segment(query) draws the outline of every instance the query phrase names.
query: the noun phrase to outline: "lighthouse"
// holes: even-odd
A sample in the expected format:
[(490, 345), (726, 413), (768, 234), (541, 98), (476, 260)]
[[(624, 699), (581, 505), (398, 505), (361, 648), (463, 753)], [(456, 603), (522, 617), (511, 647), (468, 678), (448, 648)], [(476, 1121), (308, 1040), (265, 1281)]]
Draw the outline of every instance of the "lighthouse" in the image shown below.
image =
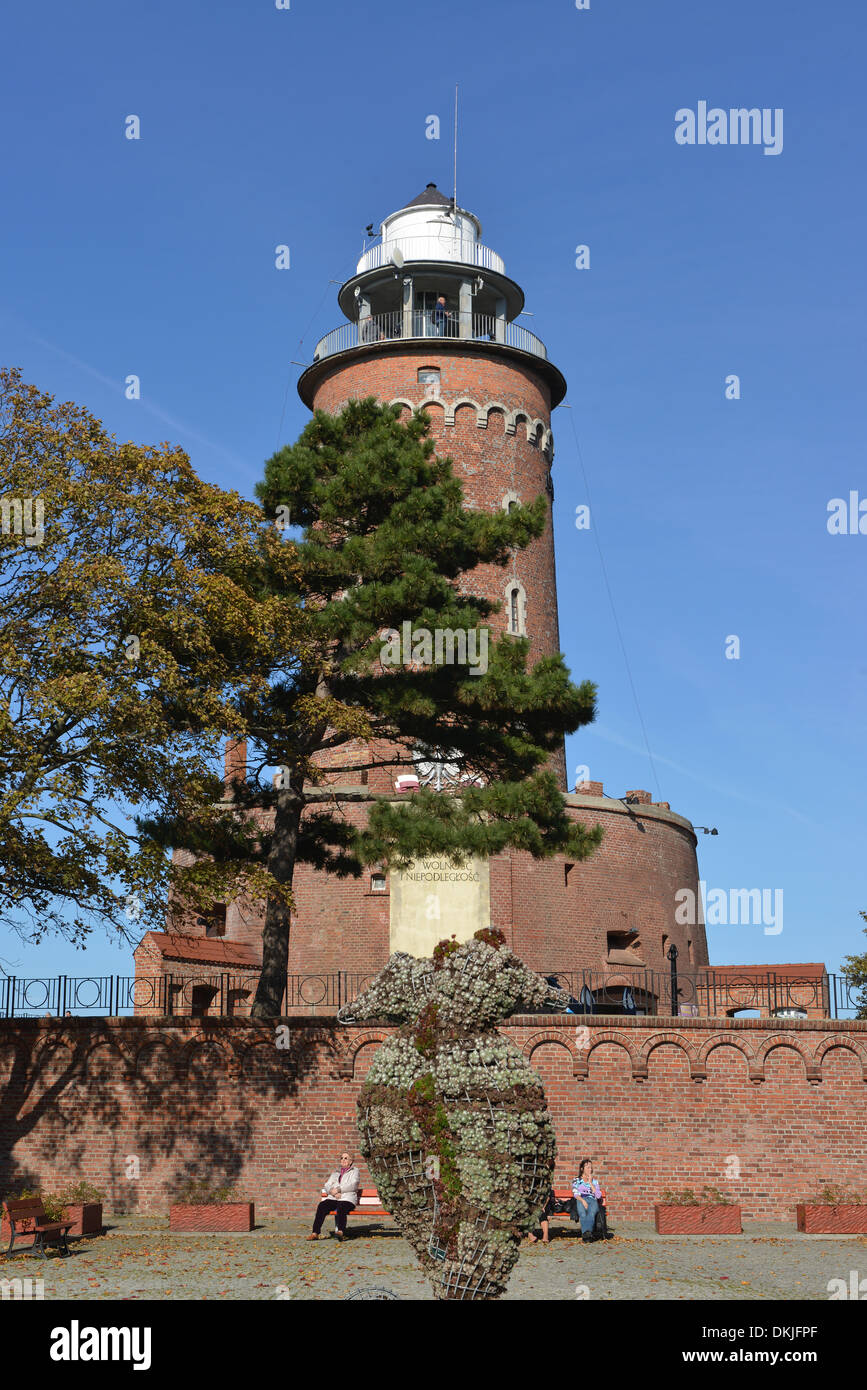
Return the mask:
[[(526, 549), (512, 552), (506, 566), (481, 565), (460, 578), (465, 591), (495, 601), (500, 609), (486, 622), (493, 631), (527, 638), (530, 663), (560, 651), (553, 518), (554, 503), (552, 414), (566, 394), (566, 382), (542, 341), (524, 322), (524, 291), (484, 238), (480, 218), (431, 184), (386, 218), (336, 296), (344, 320), (320, 339), (297, 384), (301, 399), (309, 409), (337, 413), (351, 401), (372, 396), (405, 412), (426, 411), (436, 451), (451, 458), (467, 507), (492, 512), (547, 498), (546, 528)], [(458, 866), (430, 857), (401, 872), (372, 864), (359, 879), (339, 878), (305, 864), (295, 866), (287, 1009), (328, 1011), (380, 970), (396, 950), (424, 958), (444, 936), (467, 942), (479, 928), (491, 926), (503, 931), (508, 947), (534, 971), (563, 974), (604, 1012), (654, 1011), (670, 984), (669, 948), (676, 945), (681, 971), (701, 970), (708, 962), (703, 920), (683, 922), (684, 889), (699, 901), (696, 836), (690, 822), (640, 788), (607, 795), (601, 781), (584, 781), (570, 790), (563, 746), (550, 756), (570, 817), (605, 833), (600, 848), (585, 862), (571, 863), (563, 856), (541, 861), (514, 849)], [(390, 750), (362, 743), (322, 766), (329, 806), (357, 826), (365, 824), (375, 797), (403, 799), (421, 784), (447, 795), (460, 790), (462, 768), (443, 750), (417, 749), (413, 766), (394, 768)], [(142, 969), (163, 975), (213, 968), (251, 973), (251, 988), (238, 987), (238, 1010), (245, 1009), (261, 954), (262, 915), (256, 904), (232, 902), (205, 924), (201, 943), (151, 932), (137, 955)], [(227, 754), (227, 786), (244, 775), (243, 748), (232, 746)], [(581, 677), (593, 678), (592, 655), (582, 654)]]
[[(308, 407), (336, 413), (349, 399), (372, 395), (410, 411), (421, 407), (428, 413), (437, 451), (451, 455), (469, 508), (507, 509), (548, 494), (549, 514), (545, 534), (524, 551), (515, 551), (507, 567), (481, 566), (463, 580), (464, 587), (501, 605), (490, 625), (494, 632), (506, 631), (530, 639), (530, 662), (560, 651), (551, 507), (553, 503), (551, 411), (565, 396), (565, 378), (550, 361), (543, 342), (521, 322), (525, 293), (507, 274), (502, 257), (483, 242), (481, 220), (430, 184), (406, 205), (383, 220), (377, 241), (362, 253), (354, 275), (341, 286), (337, 299), (347, 321), (326, 334), (316, 345), (313, 363), (299, 379), (299, 394)], [(566, 790), (565, 754), (562, 749), (552, 762), (562, 790)], [(385, 791), (391, 784), (371, 771), (372, 786)]]
[[(297, 387), (307, 407), (337, 413), (351, 400), (369, 396), (428, 414), (436, 450), (451, 457), (468, 507), (496, 511), (547, 496), (548, 516), (544, 533), (502, 567), (484, 564), (462, 578), (465, 589), (501, 605), (490, 627), (529, 639), (529, 663), (560, 651), (553, 527), (553, 412), (566, 394), (566, 382), (538, 336), (524, 325), (524, 289), (508, 274), (502, 257), (484, 241), (481, 219), (431, 184), (386, 219), (336, 296), (345, 321), (321, 337)], [(707, 963), (703, 925), (680, 927), (674, 921), (676, 889), (697, 880), (694, 833), (689, 823), (639, 789), (611, 799), (597, 782), (583, 784), (568, 798), (571, 815), (606, 829), (603, 847), (584, 864), (536, 860), (512, 850), (463, 870), (427, 860), (405, 873), (371, 872), (365, 889), (332, 882), (325, 909), (313, 883), (324, 876), (298, 868), (297, 891), (300, 937), (306, 920), (347, 920), (341, 948), (359, 967), (399, 949), (425, 956), (444, 934), (468, 940), (474, 930), (492, 924), (504, 930), (513, 949), (538, 970), (580, 960), (607, 979), (613, 966), (629, 977), (642, 967), (664, 971), (668, 946), (677, 943), (684, 966)], [(444, 793), (454, 789), (461, 772), (446, 756), (420, 749), (414, 776)], [(377, 765), (375, 747), (364, 780), (367, 795), (403, 795), (416, 779)], [(551, 759), (561, 790), (568, 791), (564, 748)], [(299, 933), (293, 931), (292, 955), (299, 950)]]

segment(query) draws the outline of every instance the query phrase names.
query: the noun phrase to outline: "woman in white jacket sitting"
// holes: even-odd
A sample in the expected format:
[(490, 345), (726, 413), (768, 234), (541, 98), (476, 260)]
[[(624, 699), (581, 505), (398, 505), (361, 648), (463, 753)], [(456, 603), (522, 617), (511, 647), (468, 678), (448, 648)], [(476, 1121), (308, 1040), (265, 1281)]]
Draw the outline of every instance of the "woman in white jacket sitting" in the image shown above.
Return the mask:
[(333, 1211), (335, 1215), (335, 1232), (337, 1239), (343, 1241), (348, 1213), (357, 1205), (359, 1192), (360, 1178), (359, 1169), (353, 1165), (351, 1154), (345, 1153), (341, 1155), (339, 1168), (330, 1174), (322, 1191), (322, 1196), (317, 1208), (311, 1233), (306, 1239), (313, 1240), (321, 1238), (321, 1228), (326, 1215)]

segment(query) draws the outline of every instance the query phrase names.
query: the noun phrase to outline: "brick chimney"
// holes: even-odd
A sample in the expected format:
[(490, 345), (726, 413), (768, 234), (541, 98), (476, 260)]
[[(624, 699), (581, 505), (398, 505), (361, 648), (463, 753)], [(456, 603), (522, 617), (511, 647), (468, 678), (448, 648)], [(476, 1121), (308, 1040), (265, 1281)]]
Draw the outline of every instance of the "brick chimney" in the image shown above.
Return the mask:
[(630, 790), (626, 791), (625, 796), (632, 799), (638, 803), (648, 805), (652, 804), (651, 794), (644, 790)]
[(604, 796), (603, 782), (588, 781), (577, 784), (574, 790), (576, 794), (600, 797)]
[(246, 741), (230, 738), (226, 741), (225, 756), (224, 788), (226, 797), (231, 799), (233, 784), (246, 781), (247, 767), (247, 748)]

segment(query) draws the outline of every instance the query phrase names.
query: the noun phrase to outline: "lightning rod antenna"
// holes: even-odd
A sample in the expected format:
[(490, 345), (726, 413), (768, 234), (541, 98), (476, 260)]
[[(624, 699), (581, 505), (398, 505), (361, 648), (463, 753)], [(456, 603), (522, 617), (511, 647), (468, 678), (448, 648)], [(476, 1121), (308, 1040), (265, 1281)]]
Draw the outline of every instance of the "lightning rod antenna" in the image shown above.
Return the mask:
[(458, 86), (456, 83), (455, 92), (454, 138), (454, 171), (453, 192), (454, 210), (456, 216), (457, 210), (457, 154), (458, 132)]

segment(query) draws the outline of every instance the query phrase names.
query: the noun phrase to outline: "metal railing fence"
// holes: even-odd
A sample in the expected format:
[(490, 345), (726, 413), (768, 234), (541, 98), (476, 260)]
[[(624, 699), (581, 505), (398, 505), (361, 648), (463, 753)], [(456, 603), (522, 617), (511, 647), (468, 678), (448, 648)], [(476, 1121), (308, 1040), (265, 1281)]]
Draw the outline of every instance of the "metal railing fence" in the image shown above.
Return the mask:
[[(739, 976), (717, 973), (711, 968), (678, 972), (674, 1001), (670, 971), (654, 972), (632, 967), (613, 971), (557, 969), (539, 972), (555, 979), (571, 998), (570, 1011), (577, 1014), (719, 1017), (755, 1013), (778, 1018), (819, 1017), (836, 1019), (856, 1017), (861, 1001), (861, 988), (839, 973), (800, 978), (769, 972)], [(256, 992), (256, 970), (232, 973), (212, 971), (131, 976), (114, 975), (34, 977), (0, 976), (0, 1018), (82, 1015), (113, 1017), (131, 1014), (158, 1016), (246, 1016)], [(377, 974), (379, 966), (369, 970), (288, 974), (282, 1009), (287, 1013), (335, 1014), (341, 1006), (356, 997)]]

